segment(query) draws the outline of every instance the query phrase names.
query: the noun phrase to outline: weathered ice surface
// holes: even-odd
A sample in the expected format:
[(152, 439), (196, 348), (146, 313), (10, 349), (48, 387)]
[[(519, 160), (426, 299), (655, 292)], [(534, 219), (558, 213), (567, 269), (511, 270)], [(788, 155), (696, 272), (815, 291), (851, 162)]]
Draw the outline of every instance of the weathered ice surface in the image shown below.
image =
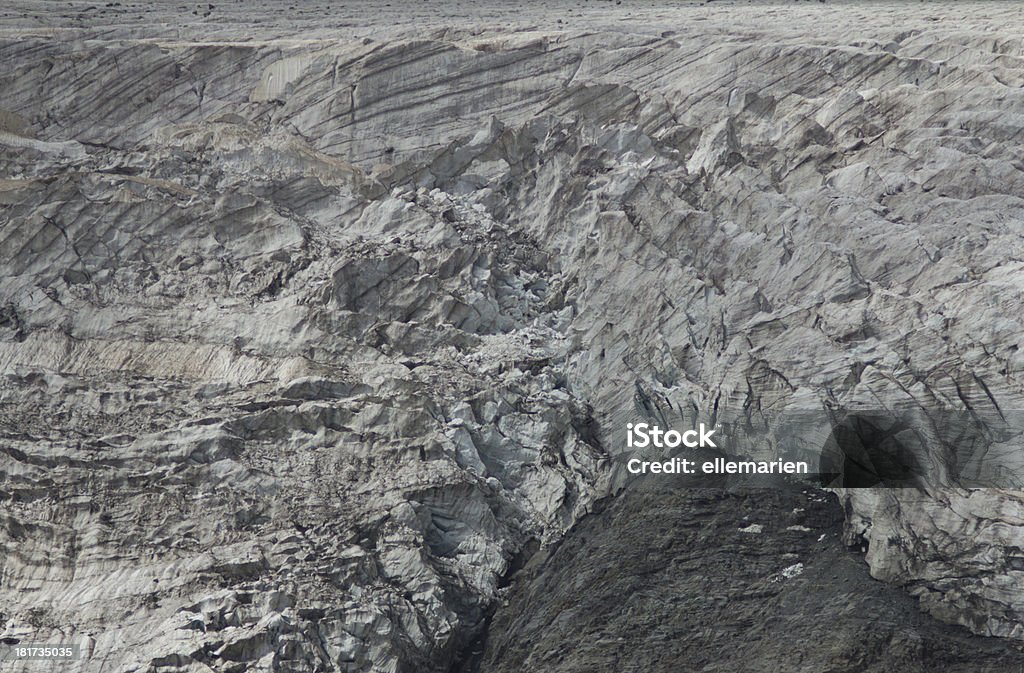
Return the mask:
[[(989, 415), (1024, 409), (1021, 311), (1024, 234), (1024, 18), (1011, 3), (806, 4), (548, 2), (535, 4), (373, 3), (59, 3), (12, 0), (0, 7), (0, 601), (2, 636), (23, 642), (85, 642), (82, 671), (444, 671), (473, 647), (511, 574), (541, 548), (545, 555), (616, 484), (613, 468), (627, 420), (687, 421), (698, 414), (734, 414), (754, 420), (788, 408), (964, 409)], [(873, 575), (909, 590), (931, 614), (980, 634), (1024, 638), (1024, 501), (1009, 488), (842, 491), (846, 542), (864, 548)], [(1013, 438), (999, 446), (1000, 466), (1020, 466)], [(937, 441), (921, 459), (941, 466), (950, 448)]]

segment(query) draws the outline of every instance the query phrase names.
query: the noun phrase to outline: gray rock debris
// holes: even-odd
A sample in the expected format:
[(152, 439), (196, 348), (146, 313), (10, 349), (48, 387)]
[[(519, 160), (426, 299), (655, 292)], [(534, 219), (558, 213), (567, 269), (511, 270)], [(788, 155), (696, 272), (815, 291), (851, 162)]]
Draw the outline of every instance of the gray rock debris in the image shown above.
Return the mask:
[(1024, 652), (1017, 642), (977, 636), (921, 613), (915, 600), (900, 590), (872, 579), (859, 553), (849, 551), (842, 541), (842, 511), (834, 496), (815, 491), (687, 489), (669, 488), (662, 490), (629, 490), (577, 525), (543, 563), (534, 563), (518, 576), (492, 621), (486, 640), (476, 647), (480, 672), (505, 673), (527, 670), (578, 673), (609, 670), (658, 673), (682, 670), (715, 672), (796, 673), (818, 670), (848, 673), (925, 672), (964, 673), (1015, 673), (1024, 663)]

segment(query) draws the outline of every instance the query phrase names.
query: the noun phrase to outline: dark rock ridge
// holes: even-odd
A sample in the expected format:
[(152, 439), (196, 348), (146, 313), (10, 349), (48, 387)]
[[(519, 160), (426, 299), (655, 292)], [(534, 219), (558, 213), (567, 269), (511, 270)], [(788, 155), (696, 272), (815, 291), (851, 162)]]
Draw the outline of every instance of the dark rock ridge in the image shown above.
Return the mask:
[(964, 628), (946, 625), (921, 612), (911, 597), (871, 577), (858, 549), (850, 550), (842, 541), (842, 511), (834, 495), (819, 491), (727, 491), (715, 489), (628, 490), (599, 512), (582, 520), (551, 555), (518, 576), (492, 621), (479, 670), (494, 673), (521, 671), (591, 672), (596, 671), (649, 672), (670, 671), (796, 673), (815, 671), (841, 673), (1016, 672), (1024, 663), (1024, 652), (1019, 645), (973, 635)]
[[(626, 421), (643, 417), (684, 424), (705, 413), (736, 414), (756, 423), (783, 409), (918, 407), (992, 413), (1023, 408), (1021, 351), (1024, 72), (1018, 13), (1003, 6), (910, 5), (889, 15), (855, 3), (827, 9), (607, 5), (587, 15), (573, 5), (390, 8), (377, 2), (292, 10), (280, 3), (193, 10), (170, 4), (96, 7), (72, 2), (64, 17), (49, 3), (18, 0), (0, 9), (0, 520), (0, 607), (4, 637), (29, 642), (89, 641), (83, 671), (444, 671), (479, 636), (509, 574), (538, 549), (548, 549), (616, 484), (612, 468)], [(1024, 507), (1018, 491), (1007, 488), (843, 491), (848, 543), (864, 541), (872, 574), (910, 590), (932, 614), (981, 634), (1024, 638)], [(993, 471), (1021, 468), (1013, 437), (991, 446)], [(937, 441), (922, 464), (942, 464), (950, 448)]]

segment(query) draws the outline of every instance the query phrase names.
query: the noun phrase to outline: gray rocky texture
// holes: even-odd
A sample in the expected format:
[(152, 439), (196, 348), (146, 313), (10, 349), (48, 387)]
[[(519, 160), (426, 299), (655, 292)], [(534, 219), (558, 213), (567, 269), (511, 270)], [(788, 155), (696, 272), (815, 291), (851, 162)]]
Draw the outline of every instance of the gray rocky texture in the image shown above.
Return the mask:
[[(1018, 138), (1024, 103), (1020, 14), (1009, 4), (758, 6), (674, 4), (402, 5), (174, 4), (56, 5), (19, 0), (0, 7), (0, 262), (0, 421), (3, 427), (0, 589), (7, 637), (38, 641), (94, 639), (87, 671), (444, 670), (481, 630), (506, 574), (555, 541), (616, 483), (611, 465), (626, 421), (644, 417), (685, 424), (699, 414), (764, 415), (787, 408), (886, 407), (1021, 409), (1022, 150)], [(1024, 637), (1021, 502), (1016, 490), (845, 491), (849, 542), (866, 541), (873, 574), (911, 589), (935, 615), (985, 634)]]
[(842, 513), (835, 496), (821, 491), (727, 491), (715, 489), (660, 489), (628, 491), (573, 527), (560, 546), (519, 574), (491, 623), (477, 670), (496, 673), (524, 671), (618, 672), (795, 673), (826, 671), (833, 673), (987, 673), (1019, 671), (1024, 662), (1020, 643), (971, 635), (965, 628), (945, 624), (920, 611), (912, 598), (871, 577), (859, 551), (850, 551), (843, 542)]

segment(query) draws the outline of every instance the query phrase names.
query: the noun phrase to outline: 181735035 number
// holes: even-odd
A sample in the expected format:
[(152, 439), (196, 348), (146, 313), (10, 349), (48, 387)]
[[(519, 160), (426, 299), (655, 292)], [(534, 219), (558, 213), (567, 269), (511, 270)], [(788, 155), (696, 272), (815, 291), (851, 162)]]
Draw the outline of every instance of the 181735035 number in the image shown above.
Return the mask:
[(79, 658), (80, 648), (78, 644), (52, 644), (30, 643), (6, 643), (0, 642), (0, 661), (25, 660), (69, 660)]

